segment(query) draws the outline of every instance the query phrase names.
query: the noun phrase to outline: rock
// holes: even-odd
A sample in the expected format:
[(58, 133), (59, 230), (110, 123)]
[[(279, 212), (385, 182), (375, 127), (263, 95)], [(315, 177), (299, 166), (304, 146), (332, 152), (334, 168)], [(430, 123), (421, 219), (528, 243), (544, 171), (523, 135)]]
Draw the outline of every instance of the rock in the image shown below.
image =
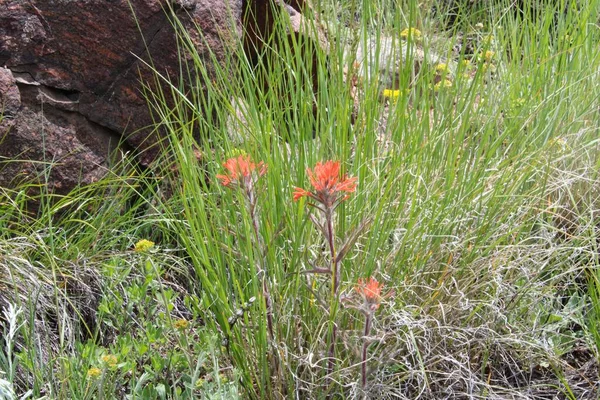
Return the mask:
[(382, 35), (360, 42), (356, 48), (346, 48), (346, 58), (355, 62), (360, 78), (378, 82), (380, 90), (389, 89), (406, 89), (400, 87), (400, 75), (408, 67), (413, 80), (425, 65), (433, 69), (437, 63), (447, 63), (452, 72), (455, 68), (452, 62), (432, 51), (424, 52), (422, 46), (417, 43), (410, 43), (397, 37), (387, 36)]
[[(214, 61), (230, 67), (232, 50), (242, 39), (249, 58), (258, 65), (260, 50), (275, 36), (280, 40), (289, 40), (293, 35), (317, 46), (324, 46), (325, 41), (322, 35), (309, 33), (301, 12), (311, 8), (306, 0), (291, 0), (290, 5), (278, 1), (260, 0), (2, 0), (0, 8), (0, 103), (2, 114), (0, 127), (0, 187), (13, 186), (32, 177), (39, 177), (55, 193), (66, 193), (79, 183), (88, 184), (101, 178), (108, 170), (111, 153), (118, 149), (137, 154), (139, 163), (148, 166), (155, 160), (159, 150), (160, 134), (151, 128), (153, 123), (140, 81), (155, 84), (155, 76), (145, 62), (150, 62), (160, 73), (177, 81), (180, 63), (174, 27), (169, 17), (173, 14), (177, 16), (207, 69), (207, 77), (191, 77), (192, 84), (217, 76)], [(289, 14), (290, 29), (274, 36), (274, 15), (280, 12)]]
[(14, 118), (18, 112), (21, 105), (21, 100), (20, 93), (17, 87), (15, 79), (11, 71), (5, 68), (0, 68), (0, 116), (4, 119)]
[[(73, 101), (63, 93), (41, 85), (34, 81), (18, 86), (24, 79), (15, 77), (8, 69), (0, 69), (0, 87), (5, 108), (4, 116), (0, 128), (0, 135), (3, 139), (0, 143), (0, 185), (14, 187), (25, 181), (48, 182), (48, 190), (57, 193), (65, 193), (79, 183), (89, 184), (101, 178), (106, 172), (108, 155), (116, 149), (119, 139), (110, 130), (92, 122), (74, 110)], [(6, 88), (4, 82), (13, 83)]]
[[(151, 61), (157, 70), (172, 77), (178, 76), (179, 64), (175, 34), (162, 0), (30, 0), (4, 0), (0, 9), (0, 67), (0, 97), (3, 116), (0, 125), (0, 186), (12, 186), (22, 177), (38, 174), (49, 165), (39, 161), (53, 163), (48, 188), (59, 193), (65, 193), (79, 183), (91, 183), (106, 174), (110, 153), (122, 142), (126, 149), (136, 149), (142, 164), (149, 165), (159, 152), (156, 143), (161, 139), (149, 129), (152, 122), (139, 80), (153, 81), (153, 74), (140, 59)], [(169, 3), (189, 33), (201, 57), (207, 60), (209, 75), (213, 72), (209, 51), (213, 52), (217, 60), (225, 60), (230, 45), (241, 38), (241, 16), (242, 0), (176, 0)], [(16, 163), (7, 162), (14, 158), (26, 161)]]

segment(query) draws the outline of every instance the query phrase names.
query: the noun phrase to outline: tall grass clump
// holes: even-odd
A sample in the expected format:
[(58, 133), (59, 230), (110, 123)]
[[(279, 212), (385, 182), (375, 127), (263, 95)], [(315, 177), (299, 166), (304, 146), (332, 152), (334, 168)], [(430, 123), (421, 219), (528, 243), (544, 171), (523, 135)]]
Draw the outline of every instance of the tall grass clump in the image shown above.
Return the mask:
[(480, 3), (472, 14), (462, 10), (454, 30), (431, 8), (411, 2), (319, 2), (306, 11), (299, 33), (293, 33), (298, 19), (276, 5), (273, 35), (255, 49), (233, 41), (226, 59), (199, 50), (176, 16), (170, 13), (179, 41), (181, 75), (174, 79), (158, 70), (144, 88), (158, 132), (165, 134), (164, 156), (145, 172), (123, 162), (115, 166), (106, 180), (44, 203), (37, 217), (26, 214), (27, 191), (2, 192), (0, 223), (0, 304), (11, 316), (0, 317), (5, 339), (0, 342), (0, 391), (53, 398), (425, 398), (597, 398), (600, 351), (600, 276), (598, 272), (599, 68), (597, 2), (559, 2), (515, 12), (512, 2), (500, 0)]
[[(509, 3), (496, 2), (482, 12), (482, 26), (472, 25), (475, 49), (467, 53), (455, 36), (443, 38), (430, 14), (411, 3), (401, 8), (366, 2), (320, 3), (300, 35), (287, 35), (290, 21), (282, 9), (276, 16), (276, 30), (255, 61), (238, 49), (211, 75), (184, 32), (180, 30), (184, 68), (192, 79), (203, 78), (204, 86), (157, 80), (163, 91), (147, 92), (158, 123), (168, 132), (179, 179), (171, 215), (183, 215), (175, 227), (193, 266), (208, 326), (221, 334), (226, 355), (238, 371), (247, 397), (438, 397), (442, 395), (514, 396), (528, 389), (540, 394), (552, 387), (571, 395), (585, 389), (570, 381), (570, 352), (584, 343), (592, 361), (596, 352), (587, 316), (595, 315), (592, 259), (574, 256), (571, 238), (561, 235), (560, 210), (571, 207), (563, 202), (575, 181), (564, 180), (568, 170), (592, 188), (595, 177), (583, 178), (597, 162), (596, 121), (598, 56), (590, 49), (596, 36), (594, 5), (549, 6), (535, 15), (511, 12)], [(333, 195), (347, 176), (356, 180), (355, 192), (329, 210), (318, 193)], [(592, 201), (573, 200), (584, 213), (593, 209)], [(316, 37), (325, 32), (329, 46), (318, 47)], [(593, 253), (590, 241), (581, 237), (577, 243)], [(363, 310), (361, 297), (377, 304)], [(199, 148), (202, 153), (199, 163), (192, 152)], [(312, 184), (314, 192), (295, 191)], [(229, 182), (216, 179), (226, 172)], [(253, 298), (256, 306), (243, 308)]]

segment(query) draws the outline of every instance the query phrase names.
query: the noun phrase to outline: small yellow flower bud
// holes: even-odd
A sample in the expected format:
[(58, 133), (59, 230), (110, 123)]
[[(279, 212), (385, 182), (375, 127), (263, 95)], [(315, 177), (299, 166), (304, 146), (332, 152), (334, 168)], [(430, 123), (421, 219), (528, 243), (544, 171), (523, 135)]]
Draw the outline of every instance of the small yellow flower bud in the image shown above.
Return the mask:
[(116, 356), (111, 354), (106, 354), (108, 355), (103, 355), (101, 358), (102, 362), (104, 362), (107, 366), (112, 368), (116, 366), (118, 361), (117, 357)]
[(395, 100), (401, 95), (401, 91), (400, 90), (384, 89), (382, 94), (384, 98), (390, 99), (391, 100)]
[(452, 87), (452, 81), (448, 80), (449, 79), (445, 79), (441, 81), (434, 85), (434, 89), (435, 91), (439, 91), (442, 88), (448, 88)]
[(400, 34), (401, 38), (406, 40), (410, 36), (411, 36), (413, 40), (420, 40), (422, 35), (421, 31), (415, 28), (407, 28), (403, 30), (402, 30)]
[(151, 241), (146, 239), (142, 239), (135, 244), (134, 249), (135, 252), (145, 252), (149, 250), (153, 247), (154, 247), (155, 243)]
[(447, 64), (444, 63), (440, 63), (435, 66), (435, 71), (439, 73), (446, 73), (448, 72), (448, 68)]
[(189, 324), (189, 322), (185, 319), (177, 319), (173, 324), (174, 327), (178, 330), (184, 330), (188, 328)]
[(96, 380), (102, 373), (102, 372), (99, 368), (95, 367), (91, 367), (87, 372), (87, 379), (94, 380)]

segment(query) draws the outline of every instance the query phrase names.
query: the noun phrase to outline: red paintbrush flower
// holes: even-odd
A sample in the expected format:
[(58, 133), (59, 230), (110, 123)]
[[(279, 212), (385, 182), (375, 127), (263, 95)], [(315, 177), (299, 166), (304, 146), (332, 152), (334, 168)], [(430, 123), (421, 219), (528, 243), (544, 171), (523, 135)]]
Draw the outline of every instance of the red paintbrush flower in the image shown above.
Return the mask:
[(216, 178), (220, 179), (222, 184), (227, 187), (233, 187), (237, 185), (242, 185), (248, 187), (252, 185), (256, 170), (259, 176), (265, 175), (267, 168), (266, 166), (262, 161), (257, 164), (251, 161), (250, 157), (247, 155), (241, 155), (228, 159), (223, 165), (228, 173), (216, 175)]
[(355, 191), (357, 186), (355, 177), (349, 178), (346, 175), (340, 176), (340, 162), (328, 160), (324, 163), (318, 162), (313, 170), (307, 168), (307, 173), (314, 191), (310, 191), (297, 187), (294, 189), (293, 200), (296, 201), (303, 197), (309, 197), (324, 205), (327, 208), (333, 208), (342, 201), (348, 198), (349, 194)]
[(376, 279), (371, 277), (369, 280), (363, 281), (363, 279), (359, 279), (358, 283), (355, 287), (355, 291), (363, 298), (365, 304), (369, 310), (374, 311), (379, 308), (379, 306), (383, 297), (381, 294), (383, 288), (383, 284), (378, 282)]

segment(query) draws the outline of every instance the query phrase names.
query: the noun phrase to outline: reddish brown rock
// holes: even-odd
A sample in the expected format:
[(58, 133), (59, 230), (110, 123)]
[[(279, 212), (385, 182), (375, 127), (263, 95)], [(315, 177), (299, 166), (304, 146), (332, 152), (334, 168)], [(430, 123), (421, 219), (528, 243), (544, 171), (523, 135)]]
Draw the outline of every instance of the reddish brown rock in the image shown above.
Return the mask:
[(19, 110), (21, 105), (21, 97), (14, 77), (11, 71), (5, 68), (0, 68), (0, 116), (5, 120), (15, 117)]
[[(177, 80), (180, 62), (174, 29), (169, 17), (173, 12), (179, 19), (208, 70), (208, 80), (214, 76), (214, 59), (230, 67), (231, 47), (237, 47), (242, 38), (242, 24), (246, 24), (244, 42), (250, 58), (258, 63), (256, 49), (264, 45), (265, 39), (271, 37), (274, 12), (288, 12), (293, 26), (282, 35), (303, 35), (301, 10), (306, 8), (305, 0), (292, 0), (290, 7), (280, 1), (258, 0), (0, 0), (0, 68), (0, 105), (3, 115), (0, 128), (0, 186), (11, 186), (25, 178), (48, 176), (49, 189), (63, 194), (79, 183), (91, 183), (105, 174), (110, 154), (120, 145), (139, 154), (138, 159), (144, 166), (150, 164), (159, 152), (156, 144), (160, 139), (151, 127), (152, 121), (146, 100), (142, 93), (140, 81), (154, 82), (154, 75), (143, 61), (150, 62), (161, 73)], [(255, 18), (248, 18), (244, 10), (254, 11)], [(44, 171), (51, 165), (49, 177)]]
[[(35, 161), (53, 161), (50, 188), (63, 193), (78, 184), (92, 182), (104, 174), (110, 152), (123, 138), (126, 145), (141, 152), (140, 161), (146, 165), (155, 158), (157, 137), (150, 135), (152, 122), (146, 101), (140, 89), (140, 77), (151, 82), (154, 76), (140, 59), (153, 62), (154, 67), (162, 73), (176, 78), (179, 67), (174, 29), (164, 8), (169, 3), (188, 31), (201, 57), (205, 58), (210, 67), (209, 47), (218, 60), (223, 60), (230, 44), (241, 39), (241, 0), (178, 0), (170, 2), (159, 0), (3, 0), (0, 4), (0, 67), (0, 92), (4, 116), (0, 126), (0, 134), (5, 138), (0, 143), (0, 186), (12, 185), (22, 169), (23, 176), (39, 173), (40, 164)], [(6, 161), (14, 158), (35, 160), (11, 165)], [(199, 39), (198, 27), (202, 32), (203, 41)]]

